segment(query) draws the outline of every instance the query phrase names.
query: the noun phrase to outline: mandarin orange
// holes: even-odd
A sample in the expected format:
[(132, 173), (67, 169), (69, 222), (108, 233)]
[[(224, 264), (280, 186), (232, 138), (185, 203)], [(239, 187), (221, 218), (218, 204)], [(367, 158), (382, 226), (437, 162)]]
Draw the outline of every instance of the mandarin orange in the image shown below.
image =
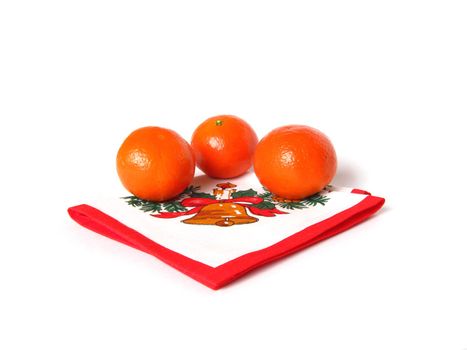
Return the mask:
[(154, 201), (164, 201), (175, 197), (181, 193), (193, 180), (195, 168), (195, 159), (190, 145), (177, 133), (168, 129), (150, 126), (141, 128), (134, 131), (125, 139), (117, 154), (117, 172), (122, 183), (127, 190), (139, 198)]
[(254, 170), (261, 184), (277, 196), (288, 199), (302, 199), (320, 191), (333, 179), (337, 166), (336, 153), (330, 140), (321, 132), (317, 129), (302, 125), (289, 125), (274, 129), (270, 132), (258, 143), (254, 156)]
[(258, 139), (256, 133), (249, 124), (240, 118), (230, 115), (222, 115), (209, 118), (199, 125), (193, 133), (191, 144), (196, 158), (197, 165), (203, 172), (212, 177), (217, 178), (233, 178), (241, 175), (251, 168), (253, 155)]

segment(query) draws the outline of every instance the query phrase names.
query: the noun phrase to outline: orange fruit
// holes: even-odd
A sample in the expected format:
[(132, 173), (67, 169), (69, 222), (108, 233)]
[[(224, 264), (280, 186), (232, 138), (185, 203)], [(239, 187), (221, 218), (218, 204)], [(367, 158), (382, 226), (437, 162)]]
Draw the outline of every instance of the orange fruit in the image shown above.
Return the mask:
[(191, 143), (196, 159), (197, 165), (203, 172), (212, 177), (217, 178), (231, 178), (239, 176), (249, 170), (252, 164), (252, 159), (255, 148), (258, 141), (257, 135), (249, 124), (243, 120), (235, 116), (229, 115), (222, 115), (209, 118), (199, 125), (193, 133)]
[(117, 172), (122, 183), (127, 190), (139, 198), (154, 201), (164, 201), (177, 196), (190, 184), (194, 177), (195, 161), (190, 145), (174, 131), (158, 127), (143, 127), (132, 132), (124, 141), (117, 154)]
[(302, 199), (322, 190), (334, 177), (337, 166), (336, 153), (330, 140), (320, 131), (312, 127), (301, 125), (289, 125), (274, 129), (269, 133), (258, 143), (254, 156), (254, 170), (261, 184), (277, 196), (288, 199)]

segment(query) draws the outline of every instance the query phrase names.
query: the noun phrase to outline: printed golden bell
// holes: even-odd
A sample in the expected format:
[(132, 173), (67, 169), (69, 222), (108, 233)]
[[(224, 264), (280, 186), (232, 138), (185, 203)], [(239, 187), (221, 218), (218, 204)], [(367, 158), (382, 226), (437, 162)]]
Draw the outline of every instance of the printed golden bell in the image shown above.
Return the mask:
[(258, 219), (248, 215), (245, 206), (233, 203), (227, 203), (215, 203), (204, 206), (194, 217), (182, 221), (187, 224), (211, 225), (224, 226), (231, 226), (237, 224), (246, 224), (258, 221)]

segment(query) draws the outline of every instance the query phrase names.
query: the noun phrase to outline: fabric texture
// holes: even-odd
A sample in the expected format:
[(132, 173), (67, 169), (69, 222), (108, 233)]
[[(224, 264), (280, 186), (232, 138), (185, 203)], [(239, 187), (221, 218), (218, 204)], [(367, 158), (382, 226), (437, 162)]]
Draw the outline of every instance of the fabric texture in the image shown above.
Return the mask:
[(253, 176), (248, 175), (223, 184), (206, 177), (196, 177), (194, 183), (178, 199), (164, 203), (153, 203), (130, 196), (78, 205), (67, 209), (71, 218), (84, 227), (126, 245), (152, 255), (190, 277), (213, 289), (218, 289), (237, 279), (249, 271), (333, 236), (363, 221), (381, 208), (385, 199), (371, 195), (368, 191), (328, 186), (320, 193), (300, 201), (289, 201), (275, 196), (262, 187)]

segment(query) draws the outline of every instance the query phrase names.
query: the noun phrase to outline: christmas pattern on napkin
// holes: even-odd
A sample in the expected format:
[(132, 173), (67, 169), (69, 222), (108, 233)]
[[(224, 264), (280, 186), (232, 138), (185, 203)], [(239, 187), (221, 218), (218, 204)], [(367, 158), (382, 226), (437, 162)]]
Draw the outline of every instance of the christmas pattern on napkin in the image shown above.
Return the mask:
[(275, 196), (262, 186), (251, 172), (241, 177), (224, 182), (204, 176), (197, 176), (193, 183), (176, 199), (161, 203), (143, 200), (133, 196), (127, 196), (104, 200), (98, 200), (88, 205), (80, 205), (68, 209), (71, 217), (85, 227), (155, 256), (200, 282), (214, 289), (218, 289), (254, 268), (303, 248), (343, 231), (368, 217), (383, 205), (385, 199), (372, 196), (366, 191), (337, 187), (329, 185), (319, 193), (300, 200), (289, 200)]

